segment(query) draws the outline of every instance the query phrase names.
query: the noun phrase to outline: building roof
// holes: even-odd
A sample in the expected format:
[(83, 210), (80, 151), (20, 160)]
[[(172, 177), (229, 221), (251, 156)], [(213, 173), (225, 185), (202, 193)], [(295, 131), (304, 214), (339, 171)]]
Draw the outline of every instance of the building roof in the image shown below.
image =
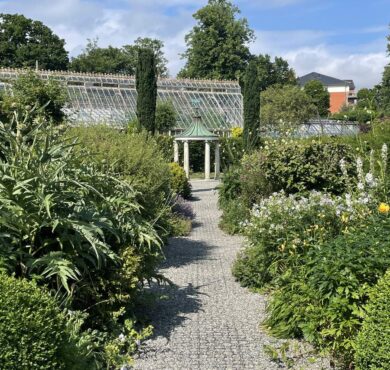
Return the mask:
[(316, 80), (321, 82), (324, 86), (349, 86), (351, 90), (354, 90), (355, 86), (353, 82), (353, 80), (343, 80), (332, 77), (315, 72), (312, 72), (308, 74), (298, 78), (298, 81), (299, 85), (303, 86), (308, 82), (312, 80)]
[(184, 140), (189, 140), (189, 141), (193, 140), (197, 141), (206, 140), (218, 140), (218, 135), (215, 134), (206, 129), (203, 125), (201, 121), (200, 117), (196, 117), (190, 127), (182, 133), (178, 135), (175, 136), (175, 139), (183, 141)]

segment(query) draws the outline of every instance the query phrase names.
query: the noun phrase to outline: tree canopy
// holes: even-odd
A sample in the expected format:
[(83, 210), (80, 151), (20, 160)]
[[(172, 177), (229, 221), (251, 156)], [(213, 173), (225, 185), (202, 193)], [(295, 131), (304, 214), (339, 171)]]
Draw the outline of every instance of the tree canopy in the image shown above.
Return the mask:
[(330, 94), (321, 82), (316, 80), (312, 80), (305, 83), (304, 90), (308, 97), (310, 98), (311, 102), (316, 108), (319, 116), (323, 117), (327, 117), (329, 115), (330, 101)]
[(300, 87), (287, 85), (283, 86), (273, 85), (261, 93), (261, 99), (260, 118), (261, 124), (272, 131), (276, 131), (281, 133), (285, 133), (306, 121), (316, 115), (316, 108), (307, 95)]
[(19, 68), (25, 67), (34, 68), (37, 60), (40, 69), (59, 70), (66, 70), (69, 63), (68, 54), (64, 47), (65, 41), (53, 33), (52, 30), (39, 21), (35, 21), (18, 14), (0, 14), (0, 66), (4, 67)]
[[(385, 66), (385, 68), (383, 74), (382, 81), (380, 89), (380, 107), (386, 112), (390, 113), (390, 63)], [(387, 50), (388, 55), (390, 56), (390, 34), (387, 38), (388, 41)]]
[(209, 0), (207, 5), (196, 12), (193, 17), (197, 20), (197, 25), (187, 34), (185, 39), (187, 46), (186, 52), (181, 56), (188, 60), (183, 69), (179, 72), (178, 77), (187, 78), (220, 79), (236, 79), (238, 72), (244, 70), (250, 57), (250, 52), (247, 44), (254, 40), (254, 32), (249, 28), (247, 20), (244, 18), (237, 19), (237, 15), (240, 13), (239, 9), (227, 0)]
[(288, 84), (294, 85), (297, 81), (294, 70), (290, 68), (287, 61), (280, 57), (275, 57), (272, 62), (270, 55), (266, 54), (264, 55), (260, 54), (260, 55), (252, 57), (255, 62), (257, 66), (258, 72), (258, 76), (262, 92), (270, 86), (277, 84), (283, 85)]
[(156, 130), (161, 133), (166, 132), (170, 130), (175, 126), (177, 119), (177, 114), (174, 107), (172, 102), (168, 100), (169, 101), (158, 101), (156, 108), (156, 116), (155, 120)]
[(133, 45), (125, 45), (120, 48), (110, 46), (103, 48), (98, 46), (98, 40), (88, 40), (86, 48), (80, 55), (72, 59), (70, 66), (71, 70), (79, 72), (102, 73), (114, 73), (134, 75), (136, 72), (138, 57), (138, 51), (141, 49), (151, 49), (155, 56), (158, 75), (164, 77), (168, 76), (167, 62), (163, 52), (164, 43), (160, 40), (148, 38), (137, 38)]

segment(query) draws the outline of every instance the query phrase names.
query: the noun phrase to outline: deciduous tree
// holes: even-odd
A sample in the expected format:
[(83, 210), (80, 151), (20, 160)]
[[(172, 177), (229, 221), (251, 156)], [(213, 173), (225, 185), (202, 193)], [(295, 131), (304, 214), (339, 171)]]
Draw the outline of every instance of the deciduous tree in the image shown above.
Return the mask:
[(163, 42), (157, 39), (145, 38), (137, 38), (133, 45), (125, 45), (121, 48), (110, 46), (103, 48), (98, 46), (98, 40), (89, 40), (85, 50), (78, 56), (72, 59), (70, 66), (71, 70), (79, 72), (102, 73), (112, 73), (134, 75), (137, 67), (138, 53), (139, 49), (144, 48), (152, 50), (155, 55), (157, 69), (159, 77), (168, 77), (167, 61), (162, 50), (164, 46)]
[(300, 124), (304, 123), (309, 119), (316, 115), (316, 108), (312, 103), (310, 99), (300, 87), (294, 86), (281, 86), (273, 85), (260, 94), (261, 107), (260, 112), (260, 118), (262, 126), (274, 132), (285, 133), (292, 129), (296, 128)]
[(209, 0), (207, 5), (199, 10), (194, 14), (197, 24), (186, 36), (187, 51), (182, 56), (187, 59), (185, 67), (179, 72), (179, 77), (190, 78), (217, 79), (235, 79), (239, 71), (243, 71), (250, 57), (248, 45), (254, 38), (254, 32), (249, 28), (247, 20), (244, 18), (237, 19), (237, 15), (240, 13), (239, 9), (227, 0)]
[(52, 30), (39, 21), (35, 21), (18, 14), (0, 14), (0, 66), (5, 67), (19, 68), (24, 67), (35, 68), (37, 60), (40, 69), (59, 70), (65, 70), (68, 66), (68, 54), (64, 47), (65, 41), (53, 33)]
[(311, 80), (306, 83), (304, 87), (304, 91), (310, 99), (312, 104), (316, 107), (319, 117), (326, 117), (329, 115), (330, 101), (330, 94), (321, 82), (316, 80)]
[(258, 76), (260, 83), (261, 90), (263, 91), (270, 86), (277, 84), (283, 85), (287, 84), (296, 85), (296, 78), (294, 70), (290, 68), (287, 61), (280, 57), (275, 57), (272, 62), (270, 55), (267, 54), (263, 55), (261, 54), (252, 58), (256, 63), (258, 71)]

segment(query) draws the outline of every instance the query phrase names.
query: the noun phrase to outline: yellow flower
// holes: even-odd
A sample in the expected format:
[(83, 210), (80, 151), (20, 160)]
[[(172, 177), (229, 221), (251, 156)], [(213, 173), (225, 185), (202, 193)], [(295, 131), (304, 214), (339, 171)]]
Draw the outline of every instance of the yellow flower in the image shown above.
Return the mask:
[(381, 202), (378, 208), (378, 210), (381, 214), (382, 213), (386, 214), (389, 213), (390, 209), (390, 206), (386, 203)]

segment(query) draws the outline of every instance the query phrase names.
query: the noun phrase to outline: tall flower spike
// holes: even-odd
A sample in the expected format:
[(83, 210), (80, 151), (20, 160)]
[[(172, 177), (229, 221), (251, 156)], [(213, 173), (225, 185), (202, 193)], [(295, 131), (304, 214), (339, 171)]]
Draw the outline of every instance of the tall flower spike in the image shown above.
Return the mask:
[(364, 182), (363, 165), (362, 159), (359, 156), (356, 161), (356, 165), (358, 178), (358, 181), (362, 183)]
[(384, 173), (386, 173), (387, 164), (388, 154), (388, 148), (386, 143), (384, 144), (383, 144), (381, 152), (382, 161), (383, 169)]
[(370, 173), (373, 174), (375, 173), (375, 151), (372, 149), (370, 152)]

